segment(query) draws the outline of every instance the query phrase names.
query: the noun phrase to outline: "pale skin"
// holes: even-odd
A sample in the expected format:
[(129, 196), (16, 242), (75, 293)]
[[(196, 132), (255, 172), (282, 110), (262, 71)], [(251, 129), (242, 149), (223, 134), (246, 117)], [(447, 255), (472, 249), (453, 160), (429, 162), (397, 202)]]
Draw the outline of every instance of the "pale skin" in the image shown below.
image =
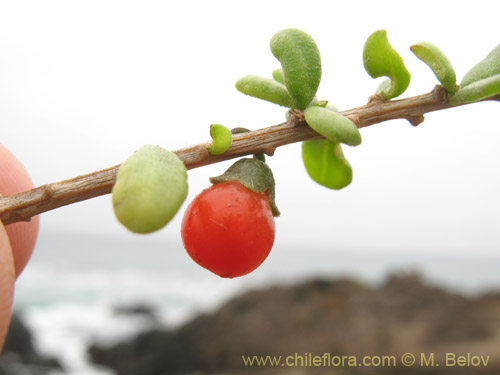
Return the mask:
[[(39, 225), (39, 219), (37, 215), (28, 222), (22, 222), (11, 224), (5, 226), (0, 222), (0, 352), (1, 352), (10, 321), (11, 315), (15, 281), (26, 265), (32, 253), (37, 237)], [(6, 147), (0, 144), (0, 195), (8, 195), (27, 190), (33, 188), (33, 184), (29, 175), (23, 166)]]

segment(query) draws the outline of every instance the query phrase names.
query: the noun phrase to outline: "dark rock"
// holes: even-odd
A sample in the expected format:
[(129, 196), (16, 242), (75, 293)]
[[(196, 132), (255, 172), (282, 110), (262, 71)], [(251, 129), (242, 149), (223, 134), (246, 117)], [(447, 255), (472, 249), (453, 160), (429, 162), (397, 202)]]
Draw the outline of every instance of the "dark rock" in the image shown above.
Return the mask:
[(136, 304), (134, 305), (121, 305), (113, 307), (113, 313), (117, 315), (134, 316), (138, 316), (146, 318), (154, 321), (158, 320), (156, 311), (154, 307), (144, 304)]
[(36, 375), (48, 374), (55, 369), (62, 369), (60, 364), (55, 358), (47, 358), (37, 353), (33, 345), (32, 335), (18, 314), (14, 313), (12, 317), (7, 336), (4, 345), (2, 354), (0, 357), (0, 375), (12, 375), (21, 373), (21, 368), (23, 374), (30, 375)]
[(137, 304), (133, 305), (123, 305), (115, 306), (113, 310), (114, 313), (120, 315), (143, 315), (154, 316), (156, 313), (155, 308), (151, 306), (142, 304)]
[[(265, 290), (248, 292), (232, 299), (214, 313), (201, 315), (174, 331), (156, 330), (140, 334), (132, 340), (108, 348), (94, 345), (88, 350), (94, 362), (112, 368), (120, 375), (145, 374), (151, 375), (160, 374), (182, 375), (195, 374), (286, 374), (290, 375), (329, 374), (399, 374), (402, 370), (406, 374), (496, 374), (500, 372), (495, 343), (500, 339), (500, 300), (491, 293), (486, 297), (469, 298), (426, 285), (415, 275), (392, 276), (382, 287), (374, 289), (349, 280), (316, 280), (289, 287), (273, 287)], [(394, 355), (397, 359), (404, 353), (435, 353), (438, 362), (446, 352), (467, 353), (472, 351), (483, 356), (491, 355), (488, 367), (470, 369), (456, 366), (452, 369), (420, 367), (402, 368), (323, 367), (305, 366), (293, 367), (281, 366), (277, 367), (263, 366), (245, 367), (242, 356), (282, 356), (282, 362), (288, 356), (322, 355), (326, 353), (362, 357), (366, 355)]]

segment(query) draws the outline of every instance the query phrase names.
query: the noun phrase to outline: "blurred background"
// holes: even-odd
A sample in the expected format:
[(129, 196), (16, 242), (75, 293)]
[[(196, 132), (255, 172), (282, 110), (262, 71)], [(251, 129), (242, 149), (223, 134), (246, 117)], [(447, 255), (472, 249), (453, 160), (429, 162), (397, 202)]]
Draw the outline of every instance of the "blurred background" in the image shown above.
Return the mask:
[[(180, 236), (182, 211), (193, 197), (210, 184), (207, 177), (220, 174), (231, 161), (189, 171), (189, 195), (181, 210), (165, 229), (147, 236), (132, 235), (115, 220), (109, 195), (44, 213), (34, 256), (17, 282), (15, 309), (32, 332), (34, 346), (41, 354), (57, 358), (63, 369), (53, 373), (82, 374), (111, 374), (115, 372), (90, 364), (87, 348), (95, 343), (110, 345), (146, 329), (159, 326), (174, 330), (201, 313), (214, 312), (234, 295), (275, 285), (288, 286), (318, 278), (333, 279), (346, 277), (374, 288), (382, 287), (392, 272), (417, 272), (426, 283), (471, 297), (500, 289), (500, 213), (500, 163), (498, 103), (485, 102), (426, 115), (426, 121), (416, 128), (401, 119), (362, 129), (363, 145), (343, 149), (354, 170), (353, 184), (340, 191), (330, 191), (309, 179), (302, 164), (300, 144), (281, 147), (268, 162), (275, 174), (277, 203), (281, 211), (274, 248), (264, 265), (250, 275), (234, 280), (221, 279), (196, 265), (185, 253)], [(468, 4), (444, 1), (397, 2), (265, 1), (246, 2), (216, 1), (163, 2), (159, 1), (21, 1), (0, 3), (0, 140), (25, 166), (37, 186), (120, 164), (142, 145), (151, 143), (173, 150), (208, 141), (211, 122), (256, 129), (284, 122), (284, 108), (239, 94), (233, 84), (246, 73), (267, 76), (280, 65), (269, 50), (269, 41), (275, 32), (288, 27), (302, 28), (316, 40), (322, 56), (323, 78), (317, 95), (342, 110), (363, 105), (379, 85), (363, 69), (361, 54), (366, 37), (377, 29), (386, 29), (390, 43), (401, 54), (413, 79), (404, 97), (426, 93), (438, 83), (430, 69), (413, 55), (408, 46), (423, 41), (433, 42), (449, 56), (459, 79), (499, 43), (497, 3), (483, 0)]]

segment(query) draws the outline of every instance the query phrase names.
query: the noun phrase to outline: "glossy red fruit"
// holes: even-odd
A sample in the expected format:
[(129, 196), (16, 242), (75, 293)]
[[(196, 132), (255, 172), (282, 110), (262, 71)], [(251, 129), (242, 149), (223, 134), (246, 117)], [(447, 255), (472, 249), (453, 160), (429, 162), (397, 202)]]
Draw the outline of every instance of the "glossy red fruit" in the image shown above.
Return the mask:
[(193, 260), (203, 267), (222, 277), (230, 278), (245, 275), (257, 268), (267, 257), (273, 245), (275, 234), (275, 224), (268, 196), (251, 190), (238, 181), (231, 181), (216, 184), (202, 191), (190, 204), (187, 208), (183, 218), (181, 231), (184, 246)]

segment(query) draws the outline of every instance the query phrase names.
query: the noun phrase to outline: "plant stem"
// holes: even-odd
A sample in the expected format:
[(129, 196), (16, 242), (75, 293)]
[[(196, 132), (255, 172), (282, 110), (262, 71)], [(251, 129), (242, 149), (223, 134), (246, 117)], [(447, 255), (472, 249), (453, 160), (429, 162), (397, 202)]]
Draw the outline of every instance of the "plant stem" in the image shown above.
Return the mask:
[[(9, 196), (0, 197), (0, 219), (5, 225), (21, 221), (29, 221), (31, 217), (53, 209), (99, 196), (110, 193), (114, 184), (119, 167), (117, 165), (109, 168), (55, 183), (51, 183)], [(174, 151), (185, 164), (187, 168), (191, 169), (246, 155), (262, 152), (271, 156), (277, 147), (310, 139), (322, 137), (308, 126), (300, 112), (292, 109), (289, 121), (262, 129), (234, 135), (232, 145), (228, 151), (220, 155), (211, 155), (207, 149), (211, 142), (201, 144)], [(441, 86), (437, 86), (434, 90), (426, 94), (398, 100), (386, 101), (375, 94), (366, 105), (339, 113), (349, 118), (360, 128), (394, 119), (406, 119), (413, 125), (417, 125), (424, 120), (423, 114), (430, 112), (453, 107), (449, 102), (445, 91)], [(498, 95), (486, 100), (500, 100)]]

